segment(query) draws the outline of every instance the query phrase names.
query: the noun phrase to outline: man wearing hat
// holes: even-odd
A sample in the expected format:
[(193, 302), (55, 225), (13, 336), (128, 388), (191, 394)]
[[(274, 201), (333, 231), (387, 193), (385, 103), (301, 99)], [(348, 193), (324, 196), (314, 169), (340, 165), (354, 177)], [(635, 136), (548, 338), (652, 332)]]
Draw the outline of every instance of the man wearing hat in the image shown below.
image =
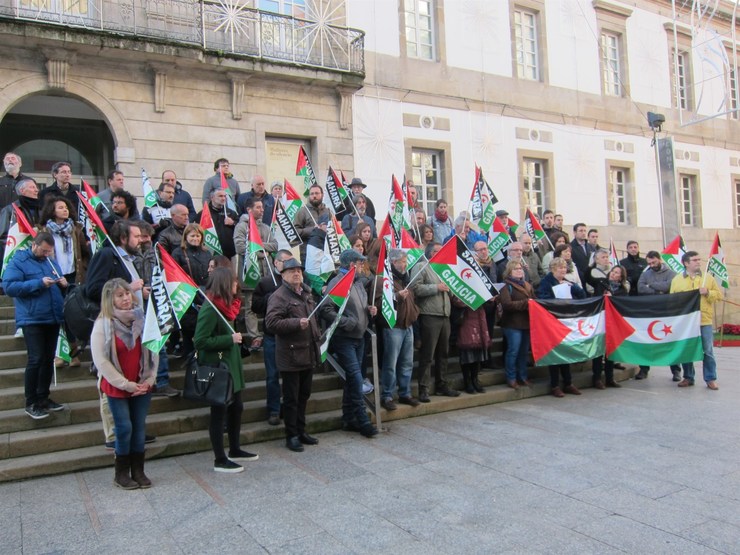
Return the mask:
[[(357, 272), (346, 305), (330, 343), (330, 351), (335, 354), (345, 373), (345, 378), (342, 405), (343, 430), (348, 431), (356, 431), (369, 439), (379, 432), (370, 422), (365, 405), (362, 392), (363, 380), (362, 372), (365, 350), (365, 332), (369, 326), (371, 318), (377, 314), (377, 307), (368, 305), (368, 295)], [(354, 267), (358, 266), (365, 261), (366, 257), (350, 249), (342, 252), (339, 257), (340, 263), (338, 274), (328, 285), (328, 291)], [(329, 324), (337, 320), (338, 310), (334, 303), (325, 301), (320, 310), (322, 318)]]
[[(353, 195), (364, 194), (364, 189), (368, 186), (363, 183), (361, 178), (356, 177), (351, 180), (350, 187)], [(374, 221), (376, 217), (374, 206), (371, 200), (366, 196), (367, 205), (365, 214), (370, 217)]]
[(317, 185), (312, 185), (309, 190), (309, 196), (308, 201), (296, 214), (293, 223), (303, 242), (300, 247), (301, 260), (305, 263), (306, 249), (306, 245), (321, 216), (331, 214), (328, 208), (323, 202), (323, 189)]
[(321, 334), (316, 316), (310, 316), (316, 306), (309, 288), (303, 282), (303, 267), (296, 259), (288, 259), (283, 263), (281, 271), (283, 283), (268, 299), (265, 326), (274, 333), (276, 338), (276, 364), (282, 379), (283, 410), (286, 438), (286, 447), (292, 451), (302, 452), (305, 445), (317, 445), (319, 441), (306, 433), (306, 406), (311, 394), (312, 376), (314, 371), (320, 364), (319, 346)]

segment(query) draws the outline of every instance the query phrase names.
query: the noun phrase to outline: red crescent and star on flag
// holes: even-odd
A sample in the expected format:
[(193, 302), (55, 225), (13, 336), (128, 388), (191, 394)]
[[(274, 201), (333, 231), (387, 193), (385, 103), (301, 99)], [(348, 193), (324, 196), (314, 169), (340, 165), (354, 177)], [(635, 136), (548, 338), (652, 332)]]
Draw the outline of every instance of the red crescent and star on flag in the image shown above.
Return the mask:
[(655, 328), (662, 322), (659, 320), (654, 320), (648, 325), (647, 330), (647, 334), (655, 341), (660, 341), (666, 338), (669, 334), (673, 333), (672, 331), (672, 327), (667, 325), (663, 322), (663, 328), (658, 331), (663, 333), (663, 337), (658, 337), (655, 333)]

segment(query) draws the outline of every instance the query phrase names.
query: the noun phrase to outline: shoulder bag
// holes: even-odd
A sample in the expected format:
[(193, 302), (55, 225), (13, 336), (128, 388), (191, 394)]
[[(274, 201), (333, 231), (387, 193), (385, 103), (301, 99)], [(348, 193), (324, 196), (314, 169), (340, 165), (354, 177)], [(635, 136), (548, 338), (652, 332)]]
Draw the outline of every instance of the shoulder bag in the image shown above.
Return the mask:
[(185, 365), (186, 369), (183, 393), (183, 398), (213, 406), (225, 407), (231, 403), (233, 396), (233, 382), (231, 373), (226, 363), (222, 359), (222, 353), (219, 353), (219, 363), (216, 367), (199, 363), (196, 353), (188, 357)]

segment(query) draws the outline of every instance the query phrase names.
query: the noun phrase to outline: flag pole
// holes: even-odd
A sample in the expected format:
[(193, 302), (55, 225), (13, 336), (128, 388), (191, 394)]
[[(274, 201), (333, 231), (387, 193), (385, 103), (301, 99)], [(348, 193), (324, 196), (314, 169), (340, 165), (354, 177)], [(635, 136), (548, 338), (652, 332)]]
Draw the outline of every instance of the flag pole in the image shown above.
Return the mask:
[(723, 342), (724, 331), (725, 315), (726, 301), (725, 303), (723, 299), (722, 308), (721, 320), (720, 335), (720, 346), (722, 346)]
[(702, 287), (703, 289), (706, 285), (706, 279), (708, 271), (710, 260), (711, 257), (708, 257), (702, 282)]
[[(269, 272), (273, 282), (274, 286), (278, 287), (277, 286), (277, 283), (272, 268), (269, 268)], [(264, 255), (266, 260), (270, 260), (270, 256), (264, 248), (264, 245), (261, 249)]]
[(325, 295), (319, 302), (314, 309), (307, 317), (309, 319), (315, 314), (318, 309), (328, 297), (328, 295)]
[(430, 262), (426, 259), (426, 256), (422, 255), (422, 259), (423, 257), (426, 261), (426, 264), (419, 270), (417, 274), (412, 277), (409, 282), (404, 288), (403, 290), (407, 290), (416, 279), (417, 278), (423, 273), (424, 269), (428, 266)]

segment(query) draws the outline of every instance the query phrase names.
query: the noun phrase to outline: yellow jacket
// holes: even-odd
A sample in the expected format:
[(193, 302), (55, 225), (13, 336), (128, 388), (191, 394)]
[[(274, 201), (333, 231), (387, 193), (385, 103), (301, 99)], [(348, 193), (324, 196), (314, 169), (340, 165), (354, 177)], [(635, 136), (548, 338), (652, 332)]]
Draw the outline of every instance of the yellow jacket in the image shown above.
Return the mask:
[(692, 278), (684, 272), (675, 276), (671, 282), (670, 293), (682, 292), (701, 289), (700, 288), (705, 286), (709, 294), (700, 296), (701, 325), (712, 325), (714, 312), (713, 309), (713, 304), (724, 297), (714, 277), (708, 274), (705, 282), (703, 285), (704, 275), (700, 273)]

